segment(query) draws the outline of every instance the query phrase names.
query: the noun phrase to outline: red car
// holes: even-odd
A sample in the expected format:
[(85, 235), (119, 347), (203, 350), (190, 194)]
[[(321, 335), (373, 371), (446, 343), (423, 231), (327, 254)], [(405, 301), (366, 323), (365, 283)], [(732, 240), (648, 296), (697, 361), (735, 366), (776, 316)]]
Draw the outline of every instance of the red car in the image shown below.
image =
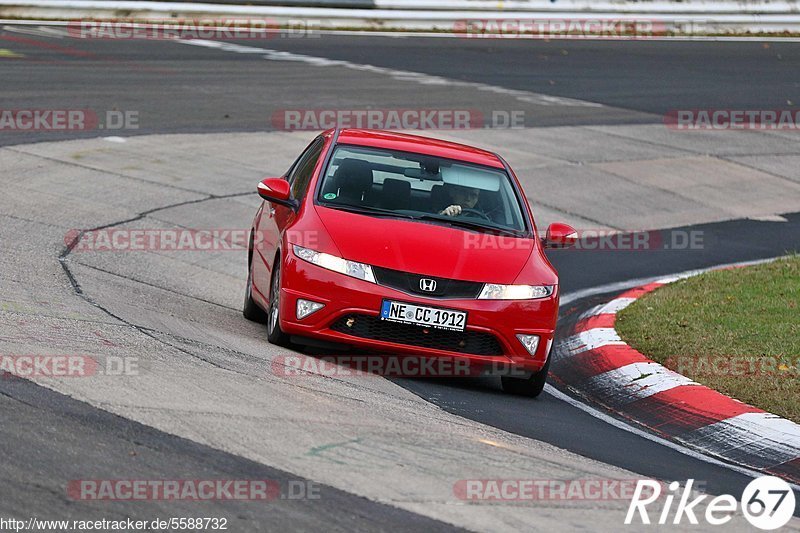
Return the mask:
[(263, 201), (253, 221), (248, 258), (249, 268), (243, 316), (267, 324), (269, 342), (284, 345), (291, 343), (412, 356), (465, 358), (476, 365), (502, 365), (523, 371), (502, 377), (503, 389), (518, 394), (537, 396), (544, 387), (558, 311), (559, 295), (558, 275), (543, 253), (544, 246), (563, 247), (575, 241), (576, 231), (565, 224), (552, 224), (540, 242), (529, 206), (515, 174), (498, 154), (472, 147), (419, 136), (372, 130), (327, 130), (312, 141), (282, 178), (265, 178), (257, 187)]

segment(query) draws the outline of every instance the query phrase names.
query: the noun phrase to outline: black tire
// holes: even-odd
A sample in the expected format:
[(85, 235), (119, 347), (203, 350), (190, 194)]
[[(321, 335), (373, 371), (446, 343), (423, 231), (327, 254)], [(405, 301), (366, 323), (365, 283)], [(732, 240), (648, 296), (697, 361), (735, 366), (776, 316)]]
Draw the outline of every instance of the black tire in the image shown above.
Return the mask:
[(269, 294), (269, 306), (267, 310), (267, 319), (268, 341), (273, 344), (286, 347), (289, 346), (289, 337), (280, 329), (280, 256), (274, 262)]
[(551, 354), (548, 354), (548, 358), (543, 368), (538, 372), (533, 374), (527, 378), (518, 378), (503, 376), (501, 378), (502, 387), (504, 392), (511, 394), (529, 397), (536, 397), (540, 395), (544, 388), (549, 370), (551, 358)]
[(248, 276), (245, 291), (243, 310), (243, 316), (247, 319), (259, 323), (266, 324), (267, 320), (267, 315), (263, 309), (253, 300), (252, 295), (252, 253), (248, 264)]

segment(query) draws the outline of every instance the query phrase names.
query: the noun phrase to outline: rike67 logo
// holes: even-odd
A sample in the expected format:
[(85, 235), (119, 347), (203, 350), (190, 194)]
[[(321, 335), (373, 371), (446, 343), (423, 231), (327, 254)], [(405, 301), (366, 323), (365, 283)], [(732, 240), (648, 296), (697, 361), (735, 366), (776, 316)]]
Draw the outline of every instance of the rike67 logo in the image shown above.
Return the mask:
[[(681, 490), (679, 482), (675, 481), (667, 485), (668, 493), (662, 496), (662, 484), (652, 480), (639, 480), (626, 515), (625, 524), (639, 523), (646, 524), (656, 523), (662, 525), (670, 523), (676, 525), (687, 522), (693, 525), (699, 524), (698, 515), (711, 525), (724, 525), (731, 521), (741, 505), (741, 511), (747, 521), (753, 526), (762, 530), (775, 530), (787, 524), (795, 512), (795, 496), (791, 486), (785, 481), (775, 476), (762, 476), (750, 482), (745, 488), (739, 502), (734, 496), (727, 494), (719, 495), (706, 502), (707, 494), (696, 495), (692, 489), (695, 480), (689, 479)], [(651, 519), (650, 512), (655, 511), (655, 516)], [(673, 512), (673, 502), (677, 501)], [(704, 514), (699, 510), (704, 507)]]

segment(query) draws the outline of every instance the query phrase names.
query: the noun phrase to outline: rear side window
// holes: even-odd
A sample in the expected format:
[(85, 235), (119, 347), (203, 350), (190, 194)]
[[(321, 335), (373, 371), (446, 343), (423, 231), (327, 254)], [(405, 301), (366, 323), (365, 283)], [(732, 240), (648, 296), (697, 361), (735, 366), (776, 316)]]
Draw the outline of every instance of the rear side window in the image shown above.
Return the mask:
[(303, 198), (306, 193), (313, 174), (314, 169), (322, 153), (324, 142), (323, 138), (318, 138), (309, 147), (294, 166), (288, 178), (288, 180), (291, 186), (292, 196), (298, 200)]

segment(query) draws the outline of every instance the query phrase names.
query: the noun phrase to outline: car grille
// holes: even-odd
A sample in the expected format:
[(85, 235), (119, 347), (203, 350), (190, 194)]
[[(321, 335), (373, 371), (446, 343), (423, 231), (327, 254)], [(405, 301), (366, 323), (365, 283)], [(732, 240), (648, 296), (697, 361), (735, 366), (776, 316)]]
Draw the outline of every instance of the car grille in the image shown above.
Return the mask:
[[(416, 274), (373, 266), (372, 268), (378, 284), (407, 293), (434, 298), (455, 298), (474, 299), (478, 297), (483, 287), (483, 283), (450, 279)], [(425, 291), (420, 288), (420, 279), (434, 280), (437, 288), (433, 291)]]
[(413, 346), (474, 355), (500, 356), (503, 352), (501, 347), (495, 336), (489, 333), (470, 331), (459, 332), (386, 321), (374, 316), (353, 314), (342, 317), (329, 328), (335, 331), (359, 337)]

